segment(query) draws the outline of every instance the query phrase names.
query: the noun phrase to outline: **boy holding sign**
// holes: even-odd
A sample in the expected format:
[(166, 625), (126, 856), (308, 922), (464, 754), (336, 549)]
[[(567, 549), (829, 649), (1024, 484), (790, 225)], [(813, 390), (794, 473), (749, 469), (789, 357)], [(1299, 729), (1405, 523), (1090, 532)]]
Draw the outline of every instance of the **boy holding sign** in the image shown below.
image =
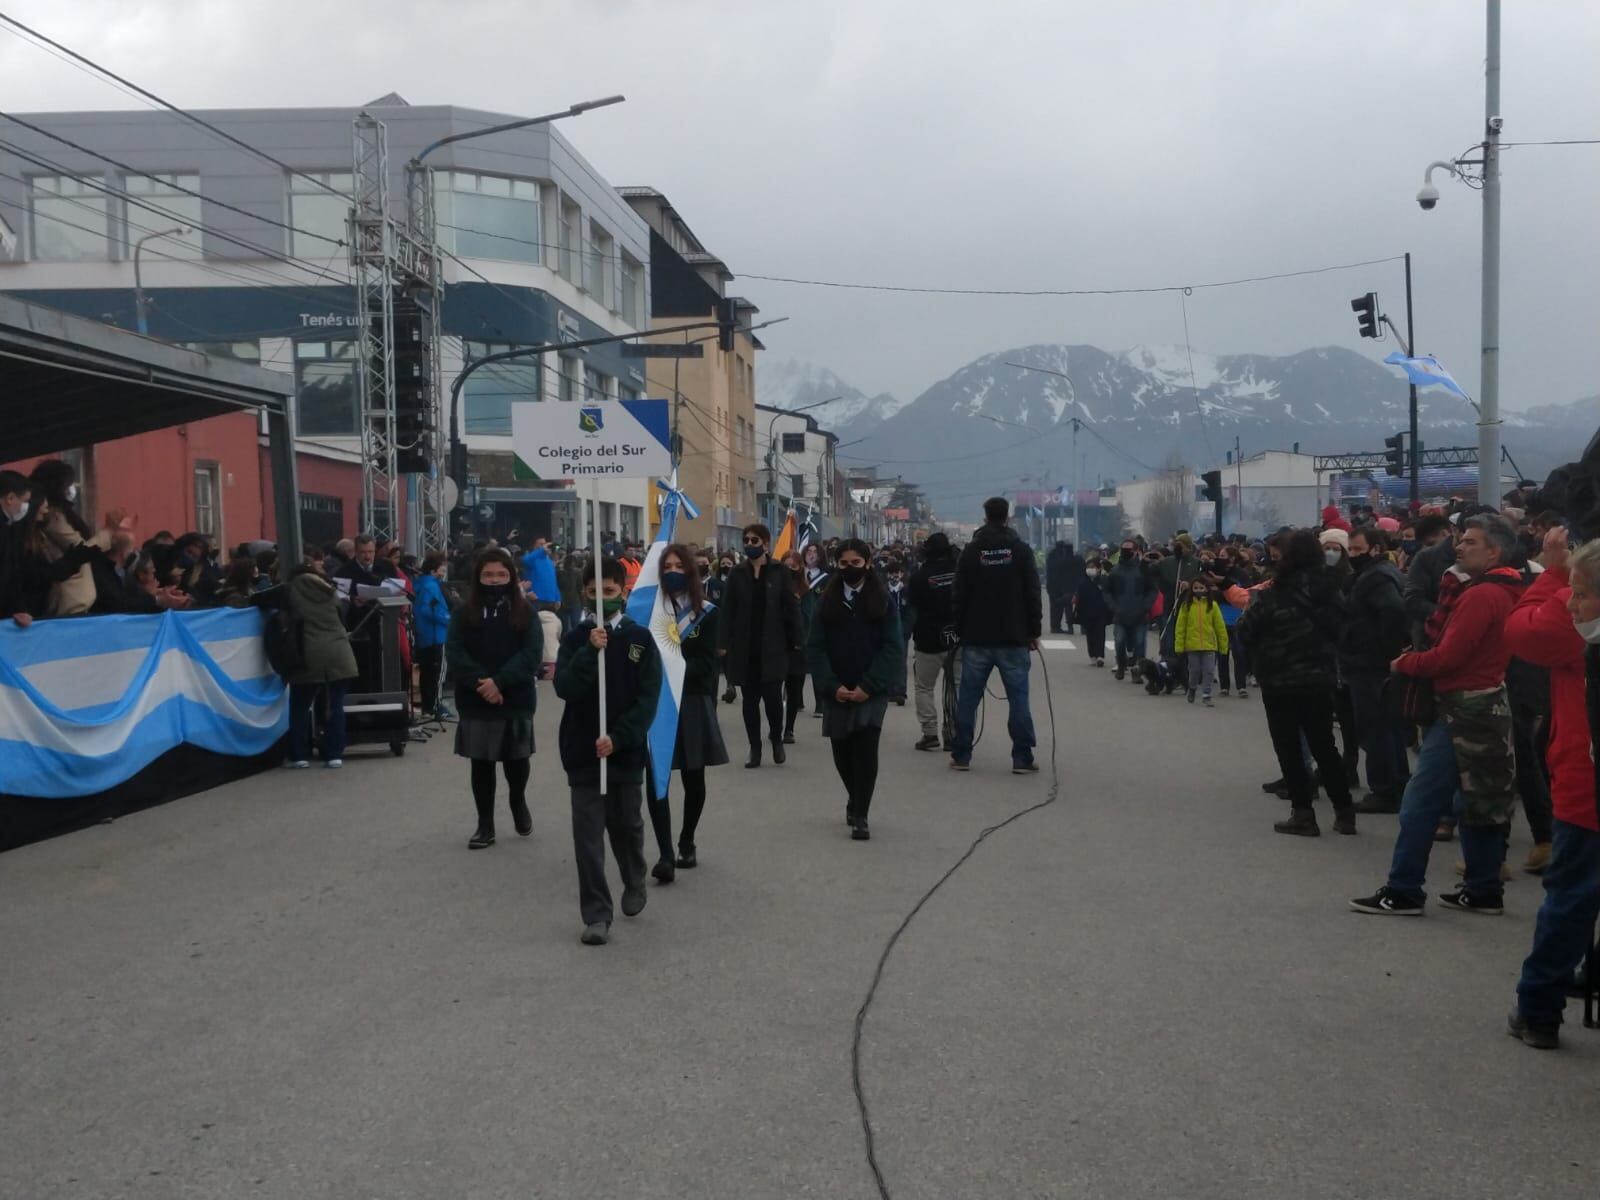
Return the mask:
[[(646, 871), (642, 811), (648, 732), (653, 720), (661, 687), (661, 662), (649, 630), (625, 616), (626, 569), (609, 557), (600, 564), (598, 598), (594, 575), (585, 580), (583, 592), (590, 613), (561, 643), (554, 683), (556, 694), (566, 702), (558, 736), (562, 764), (568, 775), (584, 945), (605, 945), (613, 915), (612, 899), (606, 878), (604, 845), (607, 834), (625, 886), (620, 905), (625, 916), (635, 916), (646, 906)], [(605, 789), (601, 783), (601, 759), (607, 763)]]

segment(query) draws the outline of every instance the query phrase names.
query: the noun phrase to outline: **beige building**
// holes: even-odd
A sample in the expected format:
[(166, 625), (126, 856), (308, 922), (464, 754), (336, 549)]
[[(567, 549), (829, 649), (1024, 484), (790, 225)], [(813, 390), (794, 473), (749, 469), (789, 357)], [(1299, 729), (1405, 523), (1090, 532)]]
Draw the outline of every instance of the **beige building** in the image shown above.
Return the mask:
[[(680, 335), (683, 341), (696, 342), (704, 349), (702, 358), (646, 359), (649, 396), (675, 398), (674, 423), (678, 441), (680, 486), (701, 511), (698, 519), (679, 523), (677, 539), (692, 544), (737, 547), (740, 527), (759, 518), (757, 500), (758, 433), (755, 422), (755, 359), (763, 344), (750, 332), (735, 332), (730, 339), (709, 328), (702, 332)], [(650, 228), (650, 326), (655, 329), (718, 319), (719, 313), (732, 314), (738, 329), (748, 329), (758, 312), (754, 305), (725, 291), (734, 277), (725, 264), (706, 249), (664, 195), (649, 187), (624, 187), (617, 191)]]

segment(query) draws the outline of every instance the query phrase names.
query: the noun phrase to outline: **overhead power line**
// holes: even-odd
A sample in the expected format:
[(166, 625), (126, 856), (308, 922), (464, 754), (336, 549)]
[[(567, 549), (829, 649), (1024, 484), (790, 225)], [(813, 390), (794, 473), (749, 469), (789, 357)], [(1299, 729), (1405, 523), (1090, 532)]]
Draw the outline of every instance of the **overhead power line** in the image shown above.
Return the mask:
[(0, 21), (40, 43), (84, 65), (125, 89), (206, 129), (215, 135), (275, 165), (289, 173), (308, 180), (332, 194), (350, 199), (348, 194), (340, 191), (317, 177), (297, 169), (198, 116), (166, 100), (153, 92), (138, 85), (94, 61), (0, 11)]

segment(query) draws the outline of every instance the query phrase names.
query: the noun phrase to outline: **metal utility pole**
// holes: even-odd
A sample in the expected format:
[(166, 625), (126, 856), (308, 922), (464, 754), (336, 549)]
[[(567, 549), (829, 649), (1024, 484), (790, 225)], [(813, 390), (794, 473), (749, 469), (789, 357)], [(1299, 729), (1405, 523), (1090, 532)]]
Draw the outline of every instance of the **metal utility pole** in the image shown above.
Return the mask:
[[(1419, 432), (1418, 390), (1414, 381), (1409, 388), (1409, 419), (1410, 441), (1409, 480), (1409, 500), (1413, 506), (1419, 502), (1419, 469), (1420, 461), (1417, 447)], [(1407, 332), (1406, 351), (1408, 355), (1414, 354), (1415, 343), (1413, 318), (1411, 257), (1409, 250), (1404, 257)]]
[(1074, 538), (1077, 552), (1081, 555), (1083, 548), (1083, 536), (1080, 517), (1080, 505), (1079, 496), (1081, 480), (1079, 474), (1081, 466), (1078, 453), (1078, 434), (1081, 421), (1075, 416), (1072, 420), (1073, 444), (1072, 450), (1073, 474), (1073, 514)]
[(358, 331), (357, 355), (363, 467), (363, 525), (375, 537), (393, 539), (398, 531), (398, 478), (396, 470), (393, 284), (396, 248), (388, 213), (387, 133), (383, 124), (364, 112), (354, 122), (353, 206), (350, 219), (350, 253), (356, 288)]
[(1498, 395), (1499, 385), (1499, 344), (1500, 194), (1499, 141), (1502, 123), (1500, 112), (1500, 76), (1501, 0), (1487, 0), (1485, 79), (1485, 130), (1483, 146), (1483, 176), (1481, 362), (1479, 409), (1479, 503), (1498, 507), (1501, 438)]
[(142, 251), (145, 244), (154, 239), (175, 235), (183, 236), (194, 231), (191, 226), (177, 226), (169, 229), (149, 233), (138, 239), (134, 245), (133, 261), (135, 281), (136, 321), (137, 332), (143, 335), (148, 335), (148, 301), (142, 286)]

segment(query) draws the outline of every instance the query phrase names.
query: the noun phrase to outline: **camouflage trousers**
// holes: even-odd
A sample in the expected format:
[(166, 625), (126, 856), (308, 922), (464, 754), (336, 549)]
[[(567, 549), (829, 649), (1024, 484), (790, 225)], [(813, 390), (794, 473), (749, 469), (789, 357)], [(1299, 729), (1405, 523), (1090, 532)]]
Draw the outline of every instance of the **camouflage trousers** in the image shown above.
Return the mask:
[(1439, 717), (1446, 725), (1457, 761), (1461, 793), (1464, 799), (1461, 822), (1470, 825), (1495, 825), (1510, 822), (1515, 810), (1515, 771), (1511, 709), (1504, 685), (1492, 689), (1438, 693), (1437, 702)]

